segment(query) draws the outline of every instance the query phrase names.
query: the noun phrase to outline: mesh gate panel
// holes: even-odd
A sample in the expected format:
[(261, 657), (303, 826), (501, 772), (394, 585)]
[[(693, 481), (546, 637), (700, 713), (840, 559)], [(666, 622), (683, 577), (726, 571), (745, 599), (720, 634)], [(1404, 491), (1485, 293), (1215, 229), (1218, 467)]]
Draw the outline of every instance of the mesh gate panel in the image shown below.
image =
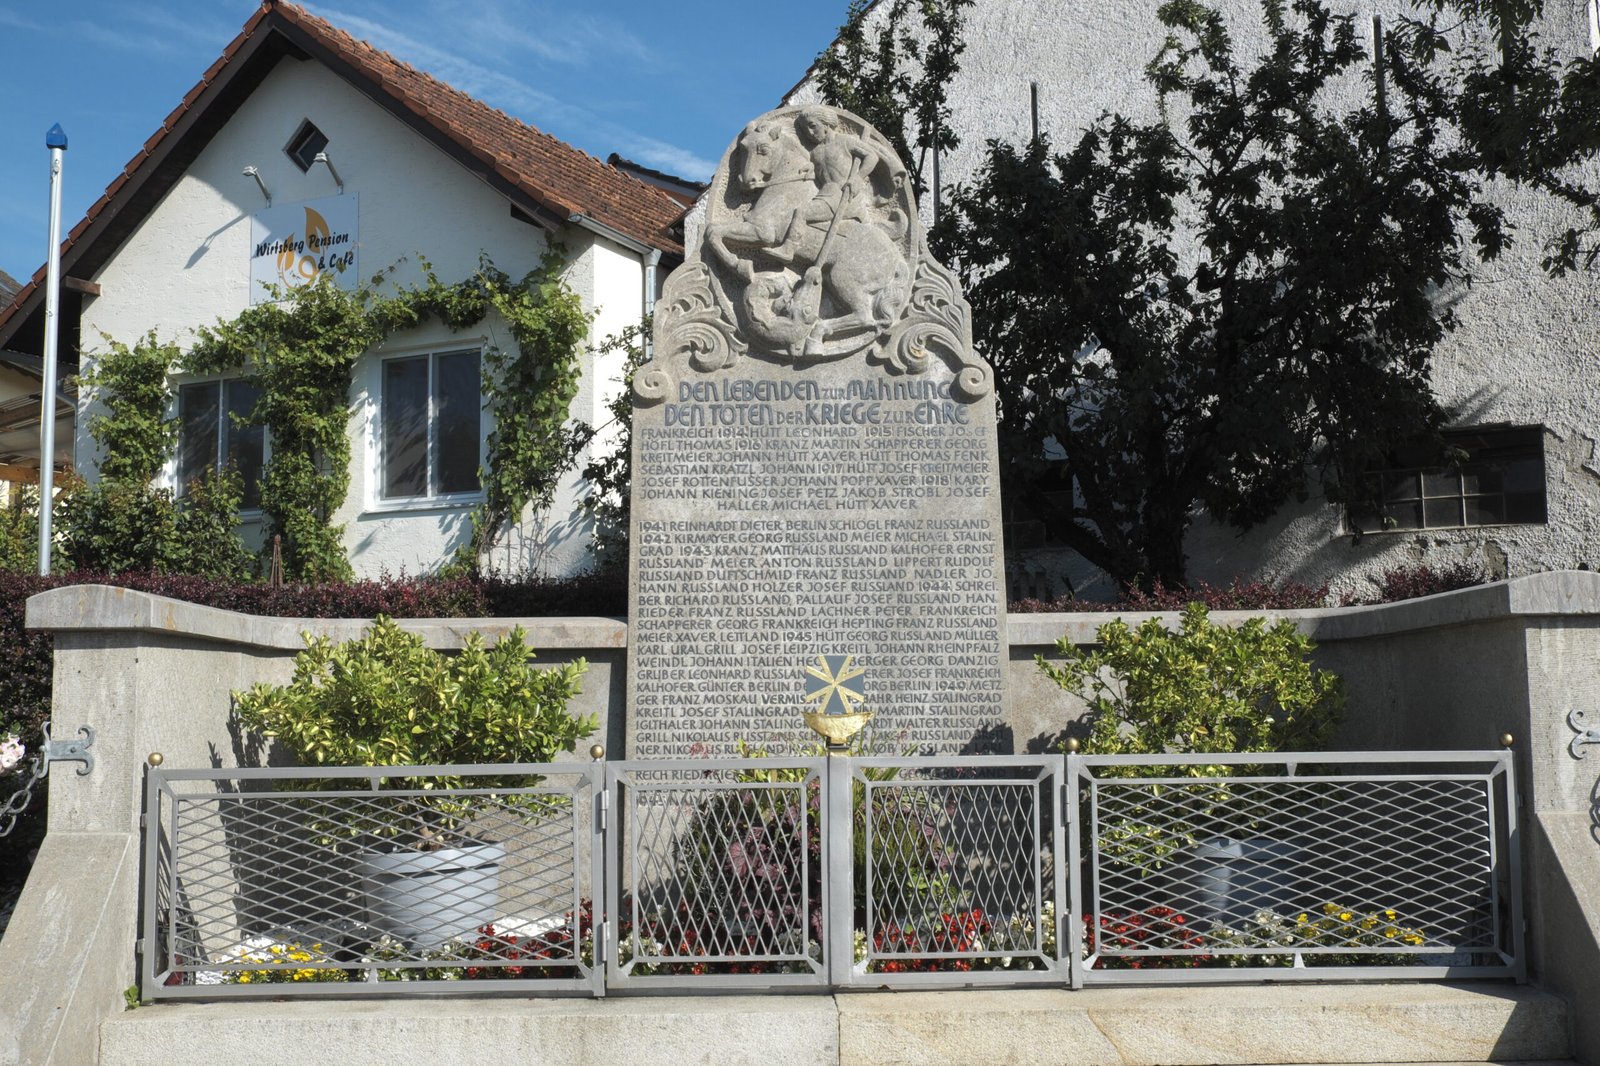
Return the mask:
[(405, 779), (378, 777), (378, 783), (407, 786), (373, 789), (370, 772), (339, 778), (336, 771), (230, 771), (153, 775), (150, 901), (151, 995), (226, 994), (262, 984), (294, 984), (298, 991), (360, 992), (394, 981), (586, 981), (593, 970), (590, 858), (592, 792), (589, 771), (552, 767), (545, 773), (507, 775), (506, 767), (449, 769), (452, 777), (497, 787), (423, 788), (435, 781), (409, 770)]
[(1080, 851), (1085, 861), (1085, 952), (1096, 967), (1171, 965), (1359, 966), (1416, 961), (1463, 970), (1509, 966), (1517, 953), (1510, 932), (1519, 895), (1504, 856), (1509, 853), (1509, 761), (1500, 761), (1488, 772), (1461, 769), (1446, 756), (1414, 755), (1406, 766), (1398, 755), (1359, 773), (1335, 764), (1310, 773), (1292, 757), (1250, 756), (1255, 765), (1202, 766), (1198, 755), (1188, 764), (1164, 765), (1158, 756), (1131, 761), (1085, 756), (1078, 763)]
[(613, 768), (613, 790), (623, 826), (613, 885), (616, 955), (611, 974), (618, 983), (651, 978), (703, 978), (700, 984), (715, 985), (724, 977), (736, 984), (789, 983), (789, 977), (814, 982), (824, 976), (821, 794), (822, 768), (819, 760), (762, 759), (679, 763), (628, 763)]
[(1056, 924), (1058, 794), (1060, 781), (1053, 759), (1018, 761), (990, 758), (860, 761), (854, 817), (862, 836), (860, 851), (865, 868), (857, 918), (859, 970), (870, 975), (959, 974), (962, 982), (1008, 983), (1031, 971), (1041, 975), (1057, 968)]

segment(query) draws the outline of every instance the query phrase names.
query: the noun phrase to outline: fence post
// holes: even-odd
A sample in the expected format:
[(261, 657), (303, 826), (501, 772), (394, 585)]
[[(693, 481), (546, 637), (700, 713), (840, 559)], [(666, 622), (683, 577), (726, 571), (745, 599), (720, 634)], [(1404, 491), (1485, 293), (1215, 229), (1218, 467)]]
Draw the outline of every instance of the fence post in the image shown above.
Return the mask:
[(825, 867), (823, 871), (825, 948), (829, 983), (836, 987), (850, 984), (853, 978), (854, 954), (853, 820), (853, 764), (847, 750), (830, 750), (827, 754), (824, 789), (820, 810), (823, 834)]
[[(608, 969), (616, 949), (611, 932), (617, 925), (611, 902), (615, 894), (610, 891), (608, 871), (614, 865), (613, 854), (620, 846), (617, 825), (620, 816), (611, 810), (610, 775), (603, 746), (597, 744), (591, 750), (591, 762), (587, 768), (590, 806), (590, 837), (589, 841), (590, 867), (590, 933), (594, 943), (590, 986), (591, 994), (597, 998), (606, 996)], [(575, 916), (574, 936), (581, 940), (581, 917)]]
[(1069, 886), (1067, 908), (1057, 915), (1057, 948), (1067, 953), (1071, 989), (1083, 988), (1083, 916), (1082, 853), (1079, 786), (1081, 755), (1072, 753), (1065, 756), (1066, 791), (1064, 815), (1067, 827), (1066, 860)]

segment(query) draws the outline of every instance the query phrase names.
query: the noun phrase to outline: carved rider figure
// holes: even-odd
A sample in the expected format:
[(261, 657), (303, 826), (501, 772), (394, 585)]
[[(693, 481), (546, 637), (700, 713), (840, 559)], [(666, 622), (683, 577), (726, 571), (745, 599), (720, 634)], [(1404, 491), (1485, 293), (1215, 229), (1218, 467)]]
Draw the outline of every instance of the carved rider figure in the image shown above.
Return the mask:
[(957, 371), (952, 389), (967, 399), (988, 395), (993, 373), (971, 351), (967, 306), (951, 273), (928, 255), (906, 169), (889, 142), (859, 117), (824, 105), (777, 108), (747, 124), (722, 160), (707, 196), (704, 225), (682, 268), (672, 274), (657, 306), (655, 358), (633, 381), (639, 403), (659, 403), (671, 395), (681, 373), (727, 370), (746, 355), (799, 367), (859, 357), (894, 374), (922, 374), (938, 361)]
[(833, 224), (836, 216), (841, 220), (869, 221), (863, 192), (870, 194), (873, 173), (881, 166), (885, 169), (893, 187), (898, 190), (907, 175), (905, 169), (892, 154), (882, 153), (862, 137), (841, 128), (836, 112), (813, 105), (802, 110), (795, 122), (795, 131), (809, 152), (817, 193), (805, 210), (797, 215), (785, 240), (773, 254), (780, 259), (792, 254), (803, 241), (802, 225), (825, 230)]

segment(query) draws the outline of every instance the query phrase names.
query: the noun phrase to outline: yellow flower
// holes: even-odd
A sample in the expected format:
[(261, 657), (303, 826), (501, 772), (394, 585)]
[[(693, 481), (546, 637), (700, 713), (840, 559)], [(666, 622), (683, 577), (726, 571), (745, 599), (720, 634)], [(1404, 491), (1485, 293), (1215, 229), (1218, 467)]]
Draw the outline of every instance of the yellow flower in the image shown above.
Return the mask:
[(1296, 920), (1298, 924), (1306, 924), (1308, 921), (1308, 915), (1305, 913), (1300, 913)]
[(1338, 917), (1340, 921), (1345, 922), (1351, 921), (1353, 916), (1350, 911), (1342, 911), (1344, 912), (1339, 912)]
[(1385, 938), (1394, 938), (1397, 934), (1397, 930), (1392, 927), (1387, 927), (1382, 931)]
[(1392, 921), (1396, 918), (1396, 912), (1392, 909), (1386, 909), (1384, 912), (1385, 917)]

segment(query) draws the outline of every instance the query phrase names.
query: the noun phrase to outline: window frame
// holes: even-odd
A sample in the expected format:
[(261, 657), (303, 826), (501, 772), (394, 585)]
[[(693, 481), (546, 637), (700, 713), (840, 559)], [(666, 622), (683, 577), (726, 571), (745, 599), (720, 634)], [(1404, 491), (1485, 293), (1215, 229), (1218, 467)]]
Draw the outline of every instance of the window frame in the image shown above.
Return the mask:
[[(293, 164), (303, 173), (309, 173), (315, 162), (315, 154), (326, 150), (332, 139), (307, 117), (302, 120), (289, 140), (285, 143), (283, 151)], [(312, 155), (312, 159), (304, 162), (299, 155), (313, 136), (322, 138), (322, 143)]]
[[(1416, 534), (1437, 533), (1504, 527), (1544, 526), (1549, 524), (1549, 476), (1545, 426), (1496, 424), (1451, 427), (1442, 432), (1446, 446), (1455, 441), (1479, 445), (1476, 456), (1464, 446), (1465, 456), (1458, 462), (1432, 466), (1387, 466), (1369, 471), (1363, 478), (1370, 484), (1376, 480), (1374, 516), (1384, 518), (1389, 505), (1416, 508), (1421, 523), (1364, 528), (1354, 507), (1343, 507), (1344, 535)], [(1468, 491), (1467, 478), (1499, 460), (1505, 465), (1533, 459), (1536, 448), (1540, 480), (1538, 493), (1543, 516), (1536, 520), (1512, 520), (1510, 498), (1530, 494), (1512, 491), (1502, 482), (1497, 492)], [(1469, 509), (1475, 500), (1499, 500), (1501, 519), (1479, 522), (1468, 520)], [(1454, 501), (1461, 520), (1446, 524), (1430, 524), (1429, 504), (1439, 505), (1440, 501)], [(1454, 492), (1441, 492), (1430, 480), (1454, 478)], [(1408, 495), (1392, 495), (1390, 485), (1409, 480)], [(1495, 456), (1496, 450), (1507, 452), (1526, 447), (1526, 455)]]
[[(168, 479), (174, 500), (181, 500), (187, 497), (187, 485), (183, 476), (183, 389), (209, 385), (218, 385), (218, 413), (216, 429), (216, 451), (211, 468), (213, 473), (221, 470), (227, 461), (228, 432), (230, 420), (226, 394), (229, 383), (247, 381), (246, 375), (238, 373), (189, 377), (170, 381), (171, 395), (170, 416), (177, 421), (177, 440), (168, 468)], [(262, 444), (261, 470), (264, 476), (272, 455), (271, 435), (263, 424), (261, 428)], [(259, 503), (253, 506), (241, 505), (238, 513), (241, 521), (260, 521), (266, 516)]]
[[(467, 509), (480, 503), (486, 498), (480, 474), (487, 462), (488, 421), (482, 393), (484, 342), (480, 339), (461, 343), (434, 343), (388, 350), (373, 358), (370, 371), (368, 428), (369, 458), (367, 465), (368, 485), (365, 511), (369, 513), (423, 512)], [(433, 491), (438, 478), (438, 454), (439, 442), (436, 392), (439, 357), (469, 353), (478, 356), (479, 389), (478, 418), (478, 450), (475, 467), (479, 473), (477, 489), (466, 492), (442, 493)], [(418, 496), (387, 496), (385, 490), (385, 466), (388, 443), (385, 432), (384, 415), (386, 368), (389, 363), (414, 359), (426, 357), (428, 370), (427, 393), (425, 473), (428, 491)]]

